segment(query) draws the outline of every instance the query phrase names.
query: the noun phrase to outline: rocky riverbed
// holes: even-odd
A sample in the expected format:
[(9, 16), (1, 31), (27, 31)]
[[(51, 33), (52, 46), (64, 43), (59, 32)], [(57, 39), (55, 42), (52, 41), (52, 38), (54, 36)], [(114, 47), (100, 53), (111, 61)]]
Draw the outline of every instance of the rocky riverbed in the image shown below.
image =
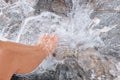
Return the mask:
[(58, 47), (53, 56), (51, 56), (45, 59), (42, 64), (38, 67), (36, 71), (32, 73), (24, 75), (19, 75), (17, 74), (13, 75), (12, 79), (10, 80), (120, 80), (120, 0), (0, 0), (0, 39), (3, 40), (8, 40), (28, 45), (34, 45), (38, 42), (40, 37), (45, 33), (54, 34), (58, 35), (59, 39), (59, 43)]

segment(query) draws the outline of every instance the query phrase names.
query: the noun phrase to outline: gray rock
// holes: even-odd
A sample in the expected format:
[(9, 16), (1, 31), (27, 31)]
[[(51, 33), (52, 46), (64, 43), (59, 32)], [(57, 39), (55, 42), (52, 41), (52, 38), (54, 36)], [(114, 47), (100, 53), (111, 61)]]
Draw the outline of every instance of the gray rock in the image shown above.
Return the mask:
[(116, 25), (115, 28), (112, 29), (106, 33), (102, 33), (101, 36), (101, 37), (104, 42), (105, 46), (99, 49), (101, 53), (114, 56), (115, 58), (116, 56), (116, 59), (120, 60), (120, 53), (119, 55), (120, 51), (120, 45), (119, 47), (120, 41), (120, 25)]
[(47, 11), (54, 12), (61, 15), (66, 15), (71, 11), (72, 7), (72, 0), (38, 0), (38, 1), (35, 7), (35, 15), (36, 13), (39, 14), (44, 11)]
[(22, 77), (21, 77), (14, 75), (13, 76), (11, 80), (89, 80), (91, 79), (87, 78), (86, 74), (83, 69), (79, 66), (78, 62), (73, 58), (69, 58), (64, 61), (66, 63), (62, 64), (58, 64), (56, 67), (56, 70), (54, 71), (49, 71), (39, 74), (34, 74)]
[(120, 32), (120, 15), (119, 11), (120, 13), (120, 7), (119, 9), (120, 2), (119, 0), (105, 1), (105, 2), (101, 0), (100, 3), (101, 3), (99, 8), (98, 8), (94, 11), (91, 13), (91, 17), (94, 18), (96, 17), (100, 19), (101, 20), (99, 24), (93, 28), (96, 29), (102, 29), (106, 27), (111, 29), (110, 30), (106, 32), (101, 33), (100, 36), (103, 41), (105, 45), (104, 47), (100, 48), (99, 47), (99, 51), (103, 54), (111, 55), (112, 56), (116, 57), (116, 59), (120, 60), (120, 53), (119, 55), (120, 51), (120, 45), (119, 47), (120, 41), (120, 34), (119, 36)]

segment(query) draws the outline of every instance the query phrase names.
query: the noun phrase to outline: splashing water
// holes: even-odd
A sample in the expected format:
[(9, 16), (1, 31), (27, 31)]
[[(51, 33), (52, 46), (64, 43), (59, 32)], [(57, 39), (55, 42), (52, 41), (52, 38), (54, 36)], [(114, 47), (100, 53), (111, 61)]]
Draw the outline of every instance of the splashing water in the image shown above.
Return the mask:
[[(25, 44), (32, 45), (37, 44), (35, 43), (39, 42), (39, 39), (44, 33), (55, 34), (59, 37), (59, 44), (57, 50), (59, 54), (59, 51), (70, 50), (78, 50), (90, 48), (102, 46), (103, 44), (99, 37), (100, 32), (97, 31), (99, 30), (93, 30), (93, 27), (99, 23), (100, 22), (99, 19), (95, 19), (91, 20), (89, 16), (92, 11), (93, 10), (88, 7), (90, 6), (86, 7), (81, 7), (78, 3), (77, 1), (73, 1), (73, 8), (71, 12), (71, 13), (67, 14), (70, 16), (66, 17), (63, 17), (51, 12), (43, 12), (39, 15), (33, 16), (35, 15), (30, 16), (25, 16), (28, 15), (29, 13), (29, 12), (27, 8), (30, 8), (30, 12), (34, 10), (29, 6), (31, 5), (26, 5), (27, 7), (24, 7), (25, 5), (22, 5), (27, 3), (22, 3), (25, 1), (20, 1), (18, 6), (20, 5), (21, 7), (19, 8), (24, 8), (23, 13), (25, 17), (26, 18), (22, 18), (22, 23), (20, 26), (20, 28), (17, 35), (15, 36), (17, 37), (14, 41)], [(46, 64), (49, 62), (43, 62), (41, 66), (42, 66), (42, 68), (46, 69), (46, 65), (48, 67), (50, 66), (57, 62), (55, 59), (51, 58), (48, 59), (50, 60), (45, 60), (53, 63), (49, 64), (50, 65)], [(5, 31), (1, 32), (0, 32), (1, 34), (5, 33)], [(2, 31), (4, 29), (3, 27)], [(13, 8), (16, 6), (12, 7)], [(16, 4), (17, 6), (17, 3)]]
[[(49, 12), (42, 12), (40, 15), (36, 16), (29, 17), (24, 20), (22, 24), (21, 31), (20, 29), (19, 35), (16, 41), (19, 42), (27, 44), (34, 44), (39, 40), (39, 36), (43, 35), (45, 33), (53, 34), (57, 34), (59, 38), (59, 47), (64, 48), (62, 47), (66, 47), (68, 49), (81, 47), (81, 45), (84, 45), (86, 47), (93, 47), (100, 43), (101, 42), (98, 36), (97, 31), (95, 31), (90, 28), (89, 28), (91, 24), (94, 25), (93, 23), (94, 23), (88, 16), (90, 11), (91, 10), (87, 9), (83, 11), (80, 10), (76, 11), (74, 15), (66, 18), (64, 18), (53, 13)], [(79, 44), (81, 44), (80, 46), (76, 46)], [(27, 39), (29, 40), (30, 38), (30, 41), (27, 41)], [(31, 41), (33, 42), (30, 42)]]

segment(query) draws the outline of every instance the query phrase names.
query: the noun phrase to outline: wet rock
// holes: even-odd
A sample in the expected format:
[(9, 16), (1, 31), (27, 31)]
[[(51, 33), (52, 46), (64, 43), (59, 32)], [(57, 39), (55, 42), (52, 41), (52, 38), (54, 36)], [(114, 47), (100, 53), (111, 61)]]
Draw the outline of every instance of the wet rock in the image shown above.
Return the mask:
[(15, 40), (16, 36), (17, 35), (18, 35), (20, 28), (21, 21), (17, 20), (16, 21), (10, 18), (5, 15), (1, 15), (0, 18), (2, 19), (0, 25), (0, 29), (2, 36), (3, 36), (9, 39), (14, 40)]
[(22, 4), (19, 2), (16, 1), (18, 0), (5, 0), (9, 2), (10, 1), (14, 2), (12, 4), (6, 3), (2, 0), (0, 3), (0, 4), (4, 4), (6, 5), (2, 8), (1, 9), (1, 10), (0, 19), (1, 17), (0, 22), (1, 22), (0, 25), (0, 31), (2, 32), (0, 32), (2, 35), (3, 36), (8, 39), (14, 40), (18, 38), (16, 36), (20, 35), (19, 34), (19, 32), (21, 28), (22, 21), (27, 17), (32, 15), (32, 10), (33, 10), (31, 6), (27, 6), (27, 7), (28, 8), (21, 6), (25, 4), (20, 5)]
[[(109, 67), (110, 66), (106, 60), (107, 63), (102, 63), (99, 58), (100, 57), (98, 57), (94, 55), (89, 56), (85, 55), (87, 56), (84, 55), (83, 57), (85, 58), (89, 57), (89, 58), (91, 57), (88, 62), (93, 64), (88, 65), (88, 64), (86, 64), (80, 65), (84, 62), (86, 61), (85, 60), (79, 61), (74, 57), (69, 57), (64, 60), (63, 63), (61, 63), (57, 64), (56, 69), (54, 70), (49, 71), (49, 70), (46, 71), (42, 73), (37, 74), (33, 74), (24, 76), (21, 77), (21, 76), (14, 75), (11, 80), (97, 80), (101, 79), (106, 80), (112, 80), (115, 78), (110, 74), (109, 73), (110, 68), (107, 72), (107, 67), (108, 69)], [(86, 67), (87, 69), (84, 68)], [(87, 60), (86, 62), (87, 63)]]
[(43, 73), (30, 75), (22, 77), (15, 75), (13, 76), (11, 80), (85, 80), (83, 79), (87, 80), (91, 80), (88, 78), (87, 78), (86, 74), (82, 68), (83, 67), (80, 67), (77, 61), (75, 60), (77, 59), (72, 58), (68, 58), (67, 60), (66, 58), (63, 64), (59, 64), (56, 66), (56, 70), (54, 71), (48, 71)]
[(119, 55), (120, 51), (120, 46), (119, 48), (120, 40), (120, 34), (119, 36), (120, 32), (119, 34), (120, 30), (120, 16), (119, 11), (120, 13), (120, 8), (118, 8), (120, 4), (120, 1), (118, 0), (114, 1), (116, 0), (108, 1), (110, 0), (106, 1), (102, 1), (102, 0), (99, 2), (101, 4), (99, 5), (100, 7), (96, 9), (96, 10), (91, 13), (91, 16), (95, 15), (94, 16), (93, 18), (97, 18), (96, 17), (100, 19), (100, 23), (96, 26), (95, 25), (94, 29), (105, 29), (106, 27), (106, 31), (108, 28), (108, 31), (102, 32), (101, 31), (100, 36), (103, 41), (105, 45), (104, 47), (100, 48), (99, 47), (99, 51), (103, 54), (112, 55), (110, 56), (116, 57), (116, 59), (120, 60), (120, 53)]
[(35, 13), (41, 14), (40, 13), (40, 12), (45, 11), (51, 11), (51, 6), (52, 0), (38, 0), (38, 1), (35, 7)]
[(3, 0), (7, 3), (14, 4), (12, 3), (19, 1), (17, 0)]
[(7, 4), (4, 0), (0, 0), (0, 8), (3, 8), (7, 6)]
[[(120, 56), (119, 51), (120, 53), (120, 46), (119, 48), (120, 40), (119, 42), (120, 38), (119, 34), (120, 34), (119, 32), (120, 30), (119, 26), (120, 27), (119, 25), (117, 26), (113, 29), (109, 31), (106, 33), (101, 34), (101, 38), (102, 38), (105, 44), (106, 45), (104, 49), (103, 48), (100, 50), (101, 52), (102, 53), (113, 56), (114, 57), (116, 57), (116, 59), (120, 60)], [(102, 52), (103, 51), (105, 52)]]
[(69, 13), (71, 11), (72, 7), (72, 0), (54, 0), (51, 6), (51, 7), (53, 11), (54, 12), (58, 14), (62, 14), (67, 15), (67, 13)]
[[(63, 61), (59, 63), (58, 62), (55, 70), (50, 70), (52, 71), (47, 70), (46, 72), (37, 74), (29, 75), (23, 77), (15, 76), (20, 78), (16, 80), (33, 80), (31, 79), (40, 80), (97, 80), (101, 79), (106, 80), (112, 80), (117, 77), (115, 76), (117, 75), (114, 69), (115, 69), (115, 66), (112, 65), (115, 64), (111, 62), (113, 62), (110, 57), (106, 59), (102, 57), (98, 56), (97, 51), (94, 49), (88, 49), (82, 52), (80, 53), (82, 54), (78, 54), (78, 56), (74, 57), (76, 56), (69, 56), (65, 57)], [(119, 67), (119, 63), (118, 62), (117, 68)]]
[(39, 14), (43, 11), (47, 11), (54, 12), (58, 14), (64, 15), (68, 15), (66, 14), (69, 13), (71, 11), (72, 7), (72, 0), (39, 0), (36, 5), (35, 8), (35, 15), (36, 13)]

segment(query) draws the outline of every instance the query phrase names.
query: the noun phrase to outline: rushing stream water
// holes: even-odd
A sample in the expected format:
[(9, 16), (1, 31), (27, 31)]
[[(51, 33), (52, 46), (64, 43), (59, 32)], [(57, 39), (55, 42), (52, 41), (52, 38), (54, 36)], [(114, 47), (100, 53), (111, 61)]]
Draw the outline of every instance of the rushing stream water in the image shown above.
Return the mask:
[[(91, 49), (98, 48), (103, 46), (106, 47), (100, 36), (103, 33), (105, 33), (111, 30), (112, 29), (114, 29), (115, 25), (111, 26), (113, 27), (96, 28), (94, 27), (98, 26), (101, 21), (100, 17), (90, 18), (91, 13), (93, 12), (93, 8), (89, 5), (91, 4), (86, 4), (84, 0), (82, 5), (79, 4), (83, 1), (82, 0), (73, 0), (72, 3), (72, 7), (70, 12), (66, 14), (68, 15), (67, 16), (63, 16), (53, 12), (45, 11), (41, 12), (39, 15), (34, 13), (35, 10), (33, 6), (35, 5), (37, 1), (35, 0), (10, 0), (11, 1), (10, 3), (6, 3), (4, 0), (0, 0), (0, 39), (3, 40), (10, 40), (10, 41), (22, 43), (22, 44), (33, 45), (37, 44), (37, 42), (39, 42), (40, 37), (45, 33), (52, 34), (56, 34), (59, 38), (59, 44), (56, 51), (56, 56), (58, 56), (58, 58), (56, 59), (52, 57), (48, 57), (40, 66), (40, 67), (37, 71), (37, 73), (47, 69), (55, 69), (54, 64), (57, 63), (62, 63), (63, 56), (61, 59), (60, 57), (64, 55), (66, 55), (61, 52), (67, 51), (69, 52), (70, 51), (74, 52), (73, 54), (69, 54), (69, 56), (72, 55), (76, 55), (80, 54), (85, 55), (85, 52), (82, 53), (78, 51), (84, 51), (90, 48)], [(99, 52), (95, 50), (93, 53), (101, 58), (104, 56), (99, 54)], [(87, 52), (92, 53), (92, 52), (93, 51), (90, 50), (86, 51), (86, 53), (87, 55)], [(92, 75), (93, 77), (96, 75)], [(98, 80), (102, 80), (104, 79), (100, 79)], [(108, 80), (112, 80), (114, 79), (110, 79)]]

